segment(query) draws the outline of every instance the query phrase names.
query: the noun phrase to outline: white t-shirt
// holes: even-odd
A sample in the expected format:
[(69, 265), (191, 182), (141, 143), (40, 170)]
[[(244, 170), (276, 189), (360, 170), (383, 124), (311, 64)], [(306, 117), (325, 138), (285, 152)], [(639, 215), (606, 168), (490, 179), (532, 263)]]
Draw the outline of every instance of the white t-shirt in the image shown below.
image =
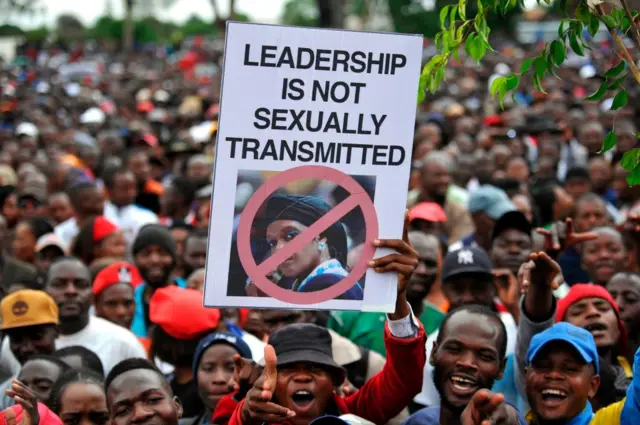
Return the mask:
[(135, 205), (130, 205), (120, 208), (117, 207), (110, 202), (105, 202), (104, 216), (119, 226), (123, 230), (129, 247), (131, 247), (137, 235), (140, 228), (147, 224), (157, 223), (158, 219), (157, 215), (150, 211)]
[(56, 341), (56, 348), (59, 349), (71, 346), (82, 346), (94, 352), (101, 360), (105, 371), (105, 375), (117, 364), (123, 360), (131, 358), (147, 358), (147, 353), (135, 335), (127, 329), (117, 325), (99, 317), (90, 316), (89, 323), (85, 328), (74, 334), (68, 335), (60, 335)]
[[(433, 372), (434, 368), (429, 361), (433, 347), (439, 333), (438, 329), (428, 336), (426, 344), (426, 355), (427, 361), (424, 368), (423, 383), (422, 391), (414, 398), (415, 402), (419, 403), (428, 407), (440, 404), (440, 397), (433, 380)], [(507, 334), (507, 346), (506, 355), (513, 353), (515, 349), (517, 334), (517, 325), (511, 314), (506, 312), (499, 312), (498, 314), (506, 328)]]
[(65, 249), (69, 250), (74, 239), (79, 232), (79, 228), (76, 221), (75, 217), (72, 217), (67, 220), (55, 226), (54, 231), (56, 235), (60, 238), (65, 245)]

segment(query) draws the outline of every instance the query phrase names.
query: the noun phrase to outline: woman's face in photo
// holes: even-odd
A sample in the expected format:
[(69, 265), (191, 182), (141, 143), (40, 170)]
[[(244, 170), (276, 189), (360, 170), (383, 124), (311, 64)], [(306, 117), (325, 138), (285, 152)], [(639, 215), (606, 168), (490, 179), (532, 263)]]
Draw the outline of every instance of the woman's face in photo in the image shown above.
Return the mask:
[[(302, 274), (308, 273), (319, 264), (320, 260), (321, 252), (318, 248), (318, 244), (315, 240), (295, 252), (278, 266), (278, 272), (289, 278), (306, 277)], [(266, 238), (271, 250), (271, 256), (287, 246), (286, 245), (298, 235), (306, 230), (308, 227), (294, 220), (277, 220), (268, 225), (266, 233)]]

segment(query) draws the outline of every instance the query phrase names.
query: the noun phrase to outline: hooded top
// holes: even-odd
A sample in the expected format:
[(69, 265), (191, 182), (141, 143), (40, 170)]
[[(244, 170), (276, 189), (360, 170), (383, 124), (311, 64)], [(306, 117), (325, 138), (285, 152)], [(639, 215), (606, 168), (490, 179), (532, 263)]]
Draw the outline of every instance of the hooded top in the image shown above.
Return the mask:
[[(266, 231), (267, 226), (271, 223), (277, 220), (291, 220), (296, 221), (306, 226), (310, 226), (331, 210), (330, 205), (317, 197), (296, 195), (275, 194), (266, 201), (263, 212), (262, 220), (260, 223), (260, 230)], [(331, 257), (336, 259), (340, 262), (342, 266), (346, 266), (347, 261), (347, 240), (345, 228), (341, 221), (337, 221), (323, 232), (321, 236), (326, 238)]]

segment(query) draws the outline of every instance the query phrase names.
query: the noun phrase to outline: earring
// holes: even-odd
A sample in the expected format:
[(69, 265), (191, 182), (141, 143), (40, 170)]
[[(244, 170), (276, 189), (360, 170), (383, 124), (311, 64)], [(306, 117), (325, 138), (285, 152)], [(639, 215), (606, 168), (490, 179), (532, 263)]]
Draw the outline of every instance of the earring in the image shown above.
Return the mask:
[(318, 242), (317, 248), (320, 252), (321, 251), (325, 250), (326, 246), (326, 243), (322, 241), (320, 242)]

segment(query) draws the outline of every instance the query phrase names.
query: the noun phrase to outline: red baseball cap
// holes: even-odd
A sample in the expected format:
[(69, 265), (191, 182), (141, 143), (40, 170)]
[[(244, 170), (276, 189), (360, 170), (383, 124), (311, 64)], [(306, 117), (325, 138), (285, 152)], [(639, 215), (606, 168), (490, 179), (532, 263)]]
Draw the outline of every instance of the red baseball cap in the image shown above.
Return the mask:
[(93, 242), (99, 242), (108, 236), (120, 230), (119, 227), (102, 215), (95, 218), (93, 226)]
[(445, 223), (447, 222), (447, 218), (445, 213), (441, 206), (434, 202), (423, 202), (417, 204), (409, 210), (409, 220), (410, 222), (417, 219), (420, 219), (431, 222), (438, 222)]
[(103, 291), (109, 287), (119, 283), (125, 283), (131, 285), (134, 289), (141, 284), (143, 280), (137, 268), (133, 264), (126, 262), (116, 262), (99, 272), (94, 281), (92, 290), (94, 295), (98, 295)]
[(201, 337), (203, 334), (215, 331), (220, 321), (221, 314), (218, 309), (205, 308), (203, 304), (203, 295), (200, 291), (192, 289), (182, 289), (173, 285), (156, 290), (150, 301), (150, 321), (162, 328), (169, 335), (180, 340), (189, 340)]

